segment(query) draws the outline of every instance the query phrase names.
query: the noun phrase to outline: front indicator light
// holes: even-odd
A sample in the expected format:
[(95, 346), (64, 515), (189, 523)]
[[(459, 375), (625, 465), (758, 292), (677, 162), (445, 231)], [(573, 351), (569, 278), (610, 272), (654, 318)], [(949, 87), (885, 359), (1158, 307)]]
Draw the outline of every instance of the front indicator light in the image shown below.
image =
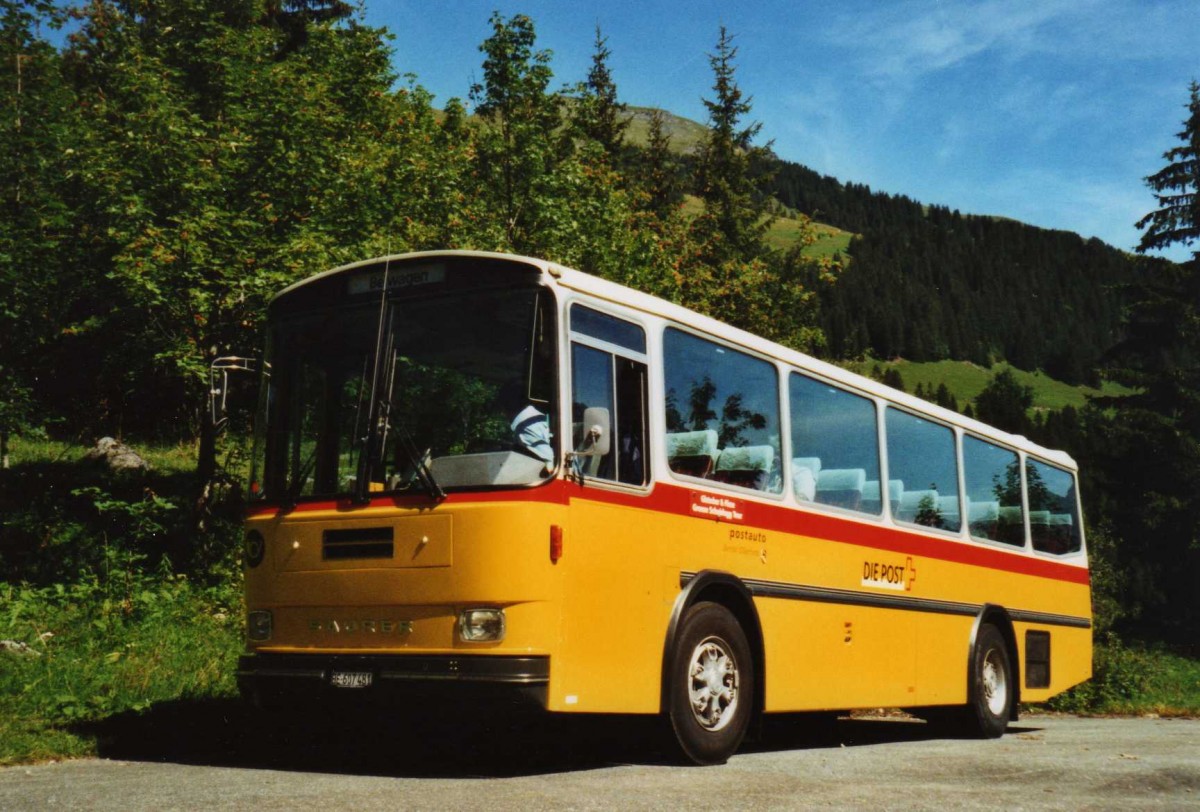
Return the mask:
[(495, 608), (471, 608), (461, 612), (459, 616), (459, 634), (462, 641), (471, 643), (488, 642), (498, 642), (504, 639), (506, 627), (505, 614), (503, 609)]
[(247, 620), (247, 633), (249, 640), (256, 642), (263, 642), (271, 640), (272, 630), (272, 615), (270, 611), (256, 610), (248, 613)]

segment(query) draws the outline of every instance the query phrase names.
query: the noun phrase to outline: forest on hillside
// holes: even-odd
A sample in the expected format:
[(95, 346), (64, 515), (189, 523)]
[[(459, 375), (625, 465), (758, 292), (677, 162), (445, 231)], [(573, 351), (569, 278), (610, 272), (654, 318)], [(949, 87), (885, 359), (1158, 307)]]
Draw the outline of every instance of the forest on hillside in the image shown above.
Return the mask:
[(1054, 378), (1075, 384), (1097, 382), (1104, 354), (1119, 340), (1127, 287), (1136, 277), (1169, 263), (1120, 251), (1094, 238), (1085, 240), (1075, 233), (1045, 230), (1007, 219), (966, 214), (823, 176), (801, 165), (779, 161), (770, 189), (777, 199), (817, 220), (855, 234), (836, 285), (821, 287), (819, 323), (827, 339), (827, 351), (833, 358), (850, 358), (866, 353), (878, 358), (902, 357), (918, 361), (965, 359), (987, 367), (999, 359), (1025, 370), (1041, 369)]
[[(1095, 240), (937, 208), (830, 179), (779, 159), (764, 145), (736, 73), (737, 46), (728, 31), (714, 32), (706, 138), (687, 156), (673, 148), (661, 115), (651, 115), (644, 142), (627, 138), (629, 115), (610, 71), (608, 42), (598, 29), (588, 75), (557, 78), (530, 17), (493, 15), (477, 84), (439, 110), (416, 78), (396, 77), (386, 35), (344, 2), (237, 0), (154, 5), (99, 0), (66, 12), (52, 0), (0, 0), (0, 80), (7, 89), (0, 125), (0, 444), (14, 434), (88, 440), (107, 434), (142, 442), (190, 442), (199, 449), (195, 501), (180, 502), (158, 553), (181, 548), (180, 538), (202, 526), (223, 443), (207, 419), (208, 367), (214, 358), (259, 347), (266, 301), (287, 284), (348, 261), (429, 247), (508, 251), (544, 257), (653, 293), (799, 349), (837, 359), (861, 356), (1003, 361), (1079, 383), (1105, 376), (1132, 387), (1133, 396), (1032, 418), (1026, 391), (1001, 375), (973, 407), (978, 417), (1070, 451), (1081, 462), (1093, 558), (1108, 620), (1184, 638), (1200, 624), (1194, 586), (1200, 574), (1196, 520), (1200, 504), (1200, 339), (1196, 332), (1200, 267), (1130, 257)], [(1185, 132), (1150, 185), (1160, 202), (1144, 223), (1147, 248), (1197, 240), (1196, 166), (1200, 153), (1200, 101), (1193, 85)], [(4, 519), (0, 559), (6, 579), (30, 577), (20, 563), (47, 546), (44, 522)], [(817, 259), (804, 253), (817, 219), (856, 234), (844, 255)], [(764, 237), (779, 202), (801, 212), (801, 233), (792, 249), (773, 249)], [(32, 482), (19, 467), (1, 474), (0, 507), (13, 517)], [(72, 32), (60, 43), (49, 34), (68, 22)]]

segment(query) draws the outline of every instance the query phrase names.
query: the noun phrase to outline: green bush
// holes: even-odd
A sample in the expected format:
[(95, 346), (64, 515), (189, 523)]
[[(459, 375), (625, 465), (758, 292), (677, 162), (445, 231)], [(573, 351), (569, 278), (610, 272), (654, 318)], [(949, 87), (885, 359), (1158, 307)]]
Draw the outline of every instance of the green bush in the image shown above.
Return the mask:
[(1161, 652), (1149, 651), (1139, 646), (1128, 646), (1114, 633), (1109, 632), (1103, 641), (1096, 644), (1094, 651), (1092, 679), (1051, 700), (1049, 707), (1055, 710), (1077, 713), (1112, 713), (1135, 712), (1142, 707), (1153, 676), (1158, 668)]

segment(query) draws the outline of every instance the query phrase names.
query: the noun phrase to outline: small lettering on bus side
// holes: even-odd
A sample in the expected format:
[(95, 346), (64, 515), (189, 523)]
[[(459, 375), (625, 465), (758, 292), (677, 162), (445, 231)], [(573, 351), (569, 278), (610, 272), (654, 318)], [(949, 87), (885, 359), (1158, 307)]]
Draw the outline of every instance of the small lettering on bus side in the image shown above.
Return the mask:
[(690, 508), (692, 515), (710, 518), (720, 521), (740, 523), (744, 521), (744, 509), (742, 501), (724, 496), (692, 491)]

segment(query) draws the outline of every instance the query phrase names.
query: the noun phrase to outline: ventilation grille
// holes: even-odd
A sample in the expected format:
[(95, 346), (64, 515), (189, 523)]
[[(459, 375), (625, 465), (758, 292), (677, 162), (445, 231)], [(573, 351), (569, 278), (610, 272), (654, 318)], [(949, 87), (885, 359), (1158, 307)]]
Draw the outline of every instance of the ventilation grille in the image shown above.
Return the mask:
[(394, 555), (393, 528), (388, 527), (335, 530), (328, 530), (323, 533), (322, 555), (324, 560), (373, 559), (391, 559)]

